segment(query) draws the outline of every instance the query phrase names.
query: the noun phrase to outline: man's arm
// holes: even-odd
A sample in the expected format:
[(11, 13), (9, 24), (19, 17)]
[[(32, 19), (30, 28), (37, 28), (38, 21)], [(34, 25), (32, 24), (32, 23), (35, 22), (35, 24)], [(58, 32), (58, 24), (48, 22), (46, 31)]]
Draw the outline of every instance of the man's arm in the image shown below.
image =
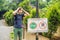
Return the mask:
[(25, 14), (24, 15), (24, 16), (28, 16), (29, 14), (27, 11), (23, 10)]
[(13, 15), (16, 15), (17, 11), (16, 9), (13, 13)]

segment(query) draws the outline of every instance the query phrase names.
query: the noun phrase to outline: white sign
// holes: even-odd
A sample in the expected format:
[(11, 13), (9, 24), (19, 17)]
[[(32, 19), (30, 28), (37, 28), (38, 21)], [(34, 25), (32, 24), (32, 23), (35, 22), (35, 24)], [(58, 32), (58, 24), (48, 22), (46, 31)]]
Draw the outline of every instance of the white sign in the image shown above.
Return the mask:
[(34, 33), (39, 32), (48, 32), (48, 22), (47, 18), (29, 18), (28, 21), (28, 32)]

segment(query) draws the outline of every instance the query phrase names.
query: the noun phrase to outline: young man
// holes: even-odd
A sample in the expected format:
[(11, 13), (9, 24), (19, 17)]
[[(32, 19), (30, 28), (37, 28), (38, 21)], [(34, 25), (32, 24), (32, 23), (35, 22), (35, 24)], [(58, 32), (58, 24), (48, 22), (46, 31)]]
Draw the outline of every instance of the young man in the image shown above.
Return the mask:
[(20, 35), (20, 40), (22, 40), (22, 35), (23, 29), (23, 25), (22, 20), (23, 22), (23, 17), (29, 15), (29, 13), (24, 10), (22, 9), (24, 8), (19, 8), (21, 7), (17, 8), (18, 9), (13, 12), (14, 18), (14, 40), (17, 40), (18, 32), (20, 33), (19, 37)]

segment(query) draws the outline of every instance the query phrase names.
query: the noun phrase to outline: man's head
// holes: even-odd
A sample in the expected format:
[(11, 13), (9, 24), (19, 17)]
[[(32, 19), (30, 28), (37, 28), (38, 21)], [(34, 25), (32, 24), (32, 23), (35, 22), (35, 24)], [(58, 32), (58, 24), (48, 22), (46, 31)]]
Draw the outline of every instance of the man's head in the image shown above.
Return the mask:
[(18, 8), (18, 13), (22, 13), (22, 11), (23, 11), (21, 7)]

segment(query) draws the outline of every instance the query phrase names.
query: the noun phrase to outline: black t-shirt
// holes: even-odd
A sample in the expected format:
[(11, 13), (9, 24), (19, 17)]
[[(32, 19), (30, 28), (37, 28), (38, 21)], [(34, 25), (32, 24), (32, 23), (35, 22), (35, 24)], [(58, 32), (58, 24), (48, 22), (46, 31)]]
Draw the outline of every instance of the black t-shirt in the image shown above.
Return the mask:
[(14, 27), (17, 28), (22, 28), (23, 22), (22, 23), (24, 15), (23, 13), (21, 14), (16, 14), (14, 17)]

